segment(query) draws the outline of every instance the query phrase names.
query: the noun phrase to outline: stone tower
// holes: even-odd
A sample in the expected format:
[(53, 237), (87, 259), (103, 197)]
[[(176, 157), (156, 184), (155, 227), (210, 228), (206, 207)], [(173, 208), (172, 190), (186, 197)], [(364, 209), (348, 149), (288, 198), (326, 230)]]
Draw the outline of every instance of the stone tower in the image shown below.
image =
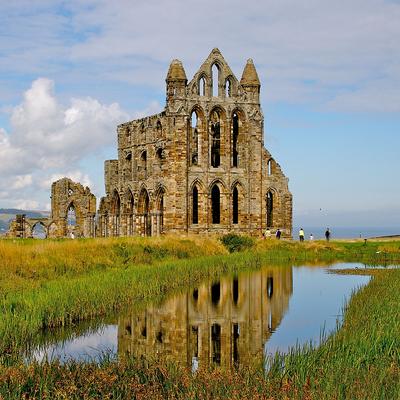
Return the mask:
[(219, 50), (214, 48), (189, 83), (184, 68), (179, 60), (172, 60), (166, 78), (166, 105), (164, 111), (159, 114), (127, 122), (118, 126), (118, 160), (105, 161), (105, 183), (106, 195), (100, 202), (98, 233), (103, 236), (158, 235), (165, 232), (209, 234), (233, 232), (260, 235), (268, 226), (273, 231), (280, 228), (284, 237), (291, 237), (292, 223), (292, 196), (288, 188), (288, 182), (279, 165), (264, 146), (263, 135), (264, 119), (260, 104), (260, 81), (252, 60), (247, 61), (240, 82), (235, 76)]

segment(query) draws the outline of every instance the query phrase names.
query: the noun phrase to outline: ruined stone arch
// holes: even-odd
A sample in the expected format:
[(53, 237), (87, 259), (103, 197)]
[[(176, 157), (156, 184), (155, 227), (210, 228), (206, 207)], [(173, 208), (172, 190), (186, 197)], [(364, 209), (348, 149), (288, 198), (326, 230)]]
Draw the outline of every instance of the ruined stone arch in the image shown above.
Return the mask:
[(221, 179), (214, 179), (209, 186), (209, 190), (208, 194), (209, 198), (209, 223), (213, 225), (227, 224), (229, 214), (227, 205), (226, 192), (226, 186)]
[(209, 115), (209, 153), (210, 165), (215, 168), (219, 167), (225, 154), (224, 144), (225, 132), (225, 127), (226, 113), (224, 109), (220, 106), (214, 106)]
[(245, 113), (241, 108), (237, 107), (230, 113), (230, 140), (231, 162), (231, 166), (235, 168), (243, 165), (245, 161), (244, 151), (245, 147), (245, 138), (244, 129)]
[(166, 202), (166, 198), (167, 190), (163, 184), (158, 184), (156, 190), (154, 194), (154, 204), (153, 219), (152, 223), (153, 227), (153, 234), (159, 235), (163, 233), (164, 229), (165, 215), (165, 211), (167, 206)]
[[(48, 226), (42, 221), (36, 221), (30, 225), (30, 236), (34, 238), (43, 239), (47, 238), (48, 236)], [(35, 236), (35, 231), (36, 227), (40, 227), (38, 226), (42, 227), (44, 236)]]
[(205, 212), (207, 204), (206, 200), (205, 191), (205, 187), (203, 183), (200, 179), (196, 179), (190, 184), (189, 195), (189, 209), (190, 219), (189, 223), (196, 225), (200, 224), (205, 223), (206, 219), (205, 218), (206, 212)]
[(227, 75), (224, 79), (224, 90), (225, 96), (226, 98), (230, 98), (236, 96), (237, 94), (237, 89), (235, 83), (236, 83), (234, 77), (231, 75)]
[(239, 180), (235, 180), (231, 186), (231, 198), (230, 196), (231, 202), (231, 223), (234, 225), (239, 225), (243, 223), (243, 215), (245, 215), (245, 201), (247, 196), (246, 191), (243, 184)]
[(145, 186), (143, 184), (139, 193), (137, 212), (138, 218), (138, 231), (140, 235), (145, 236), (151, 236), (152, 234), (151, 206), (151, 200), (149, 192)]
[(277, 166), (276, 162), (273, 157), (270, 157), (267, 162), (267, 171), (266, 171), (268, 176), (275, 174)]
[(156, 189), (154, 193), (154, 206), (155, 210), (160, 210), (160, 205), (161, 197), (166, 196), (164, 195), (168, 192), (167, 191), (164, 185), (160, 183), (156, 186)]
[(208, 74), (204, 73), (200, 73), (197, 80), (197, 94), (202, 97), (203, 97), (207, 96), (209, 92), (208, 87), (209, 87), (210, 77), (206, 75)]
[(202, 151), (207, 139), (205, 133), (205, 115), (203, 110), (201, 106), (197, 105), (192, 107), (189, 115), (188, 132), (189, 154), (189, 161), (190, 165), (200, 165), (202, 161)]
[[(65, 219), (67, 226), (74, 226), (79, 225), (81, 218), (81, 214), (79, 208), (77, 205), (75, 200), (71, 200), (68, 204), (65, 210)], [(75, 221), (73, 221), (73, 218), (75, 218)]]
[(223, 66), (220, 61), (219, 59), (214, 59), (210, 65), (210, 77), (211, 75), (210, 89), (211, 97), (220, 97), (221, 95), (222, 84)]

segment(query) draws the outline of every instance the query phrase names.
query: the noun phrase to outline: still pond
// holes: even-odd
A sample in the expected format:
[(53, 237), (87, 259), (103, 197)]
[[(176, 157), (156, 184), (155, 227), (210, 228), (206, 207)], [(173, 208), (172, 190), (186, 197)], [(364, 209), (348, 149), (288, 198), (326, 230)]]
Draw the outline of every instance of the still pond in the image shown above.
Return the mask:
[(319, 344), (322, 336), (326, 336), (333, 332), (342, 320), (343, 308), (353, 292), (370, 282), (368, 276), (335, 274), (331, 270), (347, 268), (365, 268), (362, 264), (351, 263), (320, 267), (308, 266), (265, 267), (257, 271), (241, 273), (235, 276), (226, 276), (215, 282), (204, 282), (196, 288), (191, 288), (179, 294), (172, 295), (160, 304), (138, 305), (131, 309), (101, 321), (94, 321), (61, 331), (43, 333), (43, 337), (39, 340), (42, 344), (29, 351), (28, 360), (59, 359), (63, 362), (70, 359), (82, 361), (97, 360), (105, 355), (121, 357), (125, 355), (144, 356), (160, 360), (167, 359), (184, 364), (195, 370), (201, 365), (213, 364), (230, 367), (256, 362), (277, 351), (285, 352), (291, 347), (308, 343)]

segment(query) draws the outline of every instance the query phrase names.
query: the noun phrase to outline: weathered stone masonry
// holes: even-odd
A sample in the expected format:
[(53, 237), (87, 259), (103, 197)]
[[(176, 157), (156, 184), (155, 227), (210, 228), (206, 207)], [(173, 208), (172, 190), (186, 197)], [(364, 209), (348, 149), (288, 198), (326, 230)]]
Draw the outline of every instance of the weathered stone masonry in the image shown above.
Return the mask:
[(51, 194), (51, 214), (49, 218), (35, 218), (37, 219), (26, 218), (25, 215), (17, 215), (16, 219), (12, 221), (8, 232), (8, 236), (26, 238), (33, 237), (35, 226), (42, 225), (45, 236), (50, 238), (71, 237), (95, 237), (96, 199), (88, 187), (84, 188), (81, 184), (73, 182), (70, 178), (64, 178), (52, 183)]
[(263, 137), (264, 120), (260, 104), (260, 82), (252, 60), (248, 60), (239, 83), (218, 49), (214, 49), (189, 83), (181, 61), (172, 60), (166, 79), (166, 108), (159, 114), (118, 125), (118, 160), (106, 160), (105, 165), (105, 181), (106, 197), (101, 199), (98, 217), (98, 236), (158, 235), (164, 232), (209, 234), (214, 233), (239, 232), (258, 236), (269, 226), (273, 231), (280, 227), (284, 236), (290, 237), (292, 228), (292, 196), (288, 188), (288, 181), (279, 166), (264, 146)]

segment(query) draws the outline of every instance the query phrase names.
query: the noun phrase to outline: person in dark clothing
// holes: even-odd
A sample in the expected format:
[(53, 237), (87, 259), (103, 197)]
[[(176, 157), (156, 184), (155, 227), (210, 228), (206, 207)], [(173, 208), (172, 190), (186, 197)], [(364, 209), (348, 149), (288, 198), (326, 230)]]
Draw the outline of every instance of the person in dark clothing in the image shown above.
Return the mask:
[(329, 228), (328, 227), (325, 233), (326, 240), (329, 242), (331, 233), (330, 232)]
[(281, 237), (281, 232), (279, 228), (278, 228), (276, 232), (276, 238), (279, 240)]

